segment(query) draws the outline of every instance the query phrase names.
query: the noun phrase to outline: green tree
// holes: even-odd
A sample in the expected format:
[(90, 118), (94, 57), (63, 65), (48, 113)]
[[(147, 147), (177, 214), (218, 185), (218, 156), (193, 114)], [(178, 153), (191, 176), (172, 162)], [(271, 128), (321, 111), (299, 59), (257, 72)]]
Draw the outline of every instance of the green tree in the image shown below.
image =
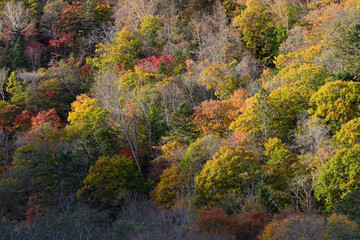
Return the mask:
[(264, 155), (268, 157), (268, 159), (267, 164), (275, 167), (279, 169), (284, 169), (288, 163), (292, 160), (291, 153), (285, 146), (285, 145), (280, 139), (276, 138), (269, 138), (268, 142), (265, 144), (265, 148)]
[[(265, 148), (264, 155), (266, 156), (267, 160), (266, 164), (262, 167), (267, 174), (267, 177), (264, 183), (267, 186), (264, 186), (263, 192), (260, 191), (259, 193), (266, 193), (266, 189), (268, 190), (272, 200), (275, 201), (276, 199), (276, 204), (284, 206), (288, 202), (288, 198), (284, 192), (288, 186), (293, 176), (293, 167), (294, 159), (291, 155), (291, 152), (287, 149), (285, 145), (280, 139), (276, 138), (269, 138), (268, 142), (265, 144)], [(270, 201), (266, 204), (275, 204)], [(267, 187), (271, 189), (267, 189)]]
[(240, 115), (230, 124), (230, 129), (241, 135), (245, 137), (245, 141), (251, 142), (257, 144), (261, 144), (265, 142), (269, 137), (273, 137), (274, 131), (272, 127), (272, 119), (275, 113), (273, 108), (270, 103), (269, 96), (269, 92), (263, 88), (259, 93), (255, 94), (255, 96), (248, 98), (246, 101), (245, 107)]
[(11, 58), (10, 59), (12, 63), (12, 66), (14, 69), (21, 68), (25, 67), (27, 63), (25, 56), (25, 49), (26, 51), (25, 42), (25, 38), (20, 28), (16, 28), (12, 30), (11, 36), (10, 43), (8, 46), (7, 52)]
[(118, 152), (121, 147), (121, 145), (118, 140), (120, 134), (114, 130), (109, 124), (109, 118), (108, 111), (102, 108), (98, 108), (88, 115), (86, 120), (83, 125), (78, 134), (77, 145), (74, 150), (74, 154), (79, 160), (85, 163), (86, 172), (90, 166), (94, 164), (97, 159), (101, 156), (111, 156)]
[(84, 94), (76, 96), (76, 101), (74, 101), (71, 105), (72, 111), (69, 113), (68, 118), (69, 125), (67, 126), (67, 130), (69, 134), (78, 134), (78, 133), (85, 123), (92, 112), (96, 111), (98, 107), (98, 103), (96, 99), (93, 99)]
[(182, 143), (188, 144), (196, 139), (198, 135), (198, 133), (195, 126), (191, 121), (190, 117), (194, 112), (194, 111), (186, 102), (182, 102), (177, 109), (173, 112), (169, 122), (169, 126), (170, 130), (165, 138), (165, 141), (168, 142), (176, 140)]
[(155, 15), (149, 15), (144, 17), (143, 16), (140, 26), (140, 33), (150, 41), (154, 42), (155, 41), (157, 37), (157, 33), (160, 28), (160, 22), (159, 17)]
[(326, 210), (330, 210), (334, 209), (338, 202), (352, 192), (352, 191), (360, 188), (360, 145), (355, 145), (354, 147), (347, 149), (340, 149), (334, 156), (331, 160), (326, 163), (324, 168), (319, 177), (317, 184), (315, 188), (315, 194), (316, 198), (324, 203)]
[(273, 135), (278, 137), (285, 141), (289, 141), (289, 132), (293, 130), (296, 126), (297, 121), (301, 113), (309, 109), (309, 105), (308, 103), (313, 91), (304, 86), (293, 86), (285, 85), (271, 92), (269, 96), (269, 103), (273, 109), (273, 113), (271, 117), (271, 121), (270, 126), (273, 131)]
[(190, 144), (188, 148), (183, 155), (183, 156), (178, 165), (180, 169), (187, 178), (192, 182), (194, 181), (194, 177), (199, 174), (202, 169), (204, 165), (207, 161), (212, 159), (213, 154), (214, 154), (221, 148), (222, 142), (220, 136), (210, 134), (198, 139)]
[(136, 63), (136, 59), (138, 59), (140, 54), (140, 49), (141, 43), (140, 38), (136, 36), (125, 27), (119, 32), (117, 32), (112, 42), (105, 44), (101, 44), (97, 45), (96, 53), (97, 52), (99, 53), (99, 57), (91, 58), (87, 58), (87, 63), (96, 69), (100, 69), (104, 70), (109, 69), (116, 67), (120, 70), (124, 70), (133, 69)]
[(15, 104), (19, 105), (23, 105), (25, 100), (26, 95), (25, 90), (26, 84), (26, 80), (22, 81), (17, 79), (16, 74), (18, 73), (15, 71), (13, 71), (10, 75), (8, 79), (8, 82), (6, 86), (6, 90), (11, 96), (11, 97), (10, 101)]

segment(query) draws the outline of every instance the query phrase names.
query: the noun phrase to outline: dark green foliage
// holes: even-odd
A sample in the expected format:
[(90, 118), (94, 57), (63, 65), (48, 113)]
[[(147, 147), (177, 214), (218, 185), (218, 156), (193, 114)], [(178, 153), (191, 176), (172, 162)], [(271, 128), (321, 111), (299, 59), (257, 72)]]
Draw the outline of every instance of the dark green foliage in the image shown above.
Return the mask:
[(335, 207), (336, 211), (348, 216), (353, 220), (360, 224), (360, 190), (356, 189), (353, 189), (352, 191), (348, 193), (345, 197), (338, 202), (337, 203)]
[(326, 163), (324, 169), (321, 173), (317, 182), (315, 190), (315, 196), (324, 204), (327, 211), (331, 211), (335, 209), (339, 202), (345, 199), (351, 201), (355, 193), (351, 194), (351, 192), (360, 188), (360, 145), (355, 145), (354, 147), (347, 149), (341, 149), (333, 156), (331, 160)]
[(179, 105), (178, 109), (174, 111), (169, 122), (169, 126), (170, 130), (167, 134), (166, 138), (166, 142), (174, 141), (174, 140), (178, 141), (182, 143), (188, 144), (196, 139), (198, 135), (196, 128), (191, 122), (190, 116), (194, 113), (194, 110), (185, 102), (184, 102)]
[(10, 56), (10, 60), (12, 64), (13, 69), (25, 67), (27, 64), (25, 56), (25, 52), (26, 48), (25, 43), (25, 38), (20, 28), (17, 28), (12, 31), (9, 47), (8, 45), (6, 53)]
[(279, 209), (272, 196), (272, 191), (264, 184), (266, 183), (260, 183), (258, 187), (258, 197), (259, 203), (266, 207), (266, 208), (268, 211), (273, 213), (278, 211)]
[[(151, 137), (152, 145), (157, 145), (161, 139), (161, 137), (165, 135), (166, 131), (168, 131), (168, 127), (161, 114), (159, 108), (155, 105), (151, 105), (150, 110), (151, 110), (149, 115), (151, 131)], [(145, 140), (147, 141), (151, 140), (149, 138), (149, 134), (147, 134)]]
[(354, 76), (349, 72), (345, 71), (341, 71), (337, 73), (335, 77), (337, 80), (348, 81), (352, 81), (354, 80)]

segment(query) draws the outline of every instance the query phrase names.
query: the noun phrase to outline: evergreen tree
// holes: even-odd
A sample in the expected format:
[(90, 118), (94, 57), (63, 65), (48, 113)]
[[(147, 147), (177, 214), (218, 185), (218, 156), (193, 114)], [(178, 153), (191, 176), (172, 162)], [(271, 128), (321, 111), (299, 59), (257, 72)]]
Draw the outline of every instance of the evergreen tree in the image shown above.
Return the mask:
[(22, 68), (26, 66), (25, 49), (25, 38), (20, 28), (15, 28), (12, 32), (10, 43), (8, 47), (7, 52), (11, 59), (10, 59), (13, 68)]
[(188, 144), (196, 139), (199, 133), (198, 132), (194, 124), (193, 125), (190, 118), (189, 118), (194, 112), (194, 111), (186, 102), (182, 102), (184, 103), (181, 103), (177, 110), (174, 111), (170, 120), (169, 123), (170, 130), (167, 135), (168, 135), (165, 139), (166, 143), (174, 140), (178, 141), (182, 143)]

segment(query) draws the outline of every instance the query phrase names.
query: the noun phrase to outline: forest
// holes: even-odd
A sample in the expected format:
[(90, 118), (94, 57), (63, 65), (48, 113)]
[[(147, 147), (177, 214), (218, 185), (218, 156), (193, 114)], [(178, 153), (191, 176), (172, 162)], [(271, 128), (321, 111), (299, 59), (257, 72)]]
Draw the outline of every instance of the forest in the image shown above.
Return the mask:
[(76, 239), (173, 240), (311, 240), (360, 239), (360, 0), (63, 0), (0, 0), (0, 240), (72, 240)]

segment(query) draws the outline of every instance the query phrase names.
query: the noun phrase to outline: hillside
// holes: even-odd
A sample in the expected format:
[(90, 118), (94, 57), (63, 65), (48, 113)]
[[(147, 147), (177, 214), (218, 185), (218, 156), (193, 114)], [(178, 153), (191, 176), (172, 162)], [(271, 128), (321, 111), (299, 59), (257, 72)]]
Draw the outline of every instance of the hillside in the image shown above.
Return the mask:
[(24, 0), (18, 1), (2, 0), (0, 7), (0, 239), (127, 239), (131, 240), (176, 239), (210, 240), (225, 239), (269, 240), (280, 239), (360, 239), (360, 43), (360, 0), (128, 0)]

